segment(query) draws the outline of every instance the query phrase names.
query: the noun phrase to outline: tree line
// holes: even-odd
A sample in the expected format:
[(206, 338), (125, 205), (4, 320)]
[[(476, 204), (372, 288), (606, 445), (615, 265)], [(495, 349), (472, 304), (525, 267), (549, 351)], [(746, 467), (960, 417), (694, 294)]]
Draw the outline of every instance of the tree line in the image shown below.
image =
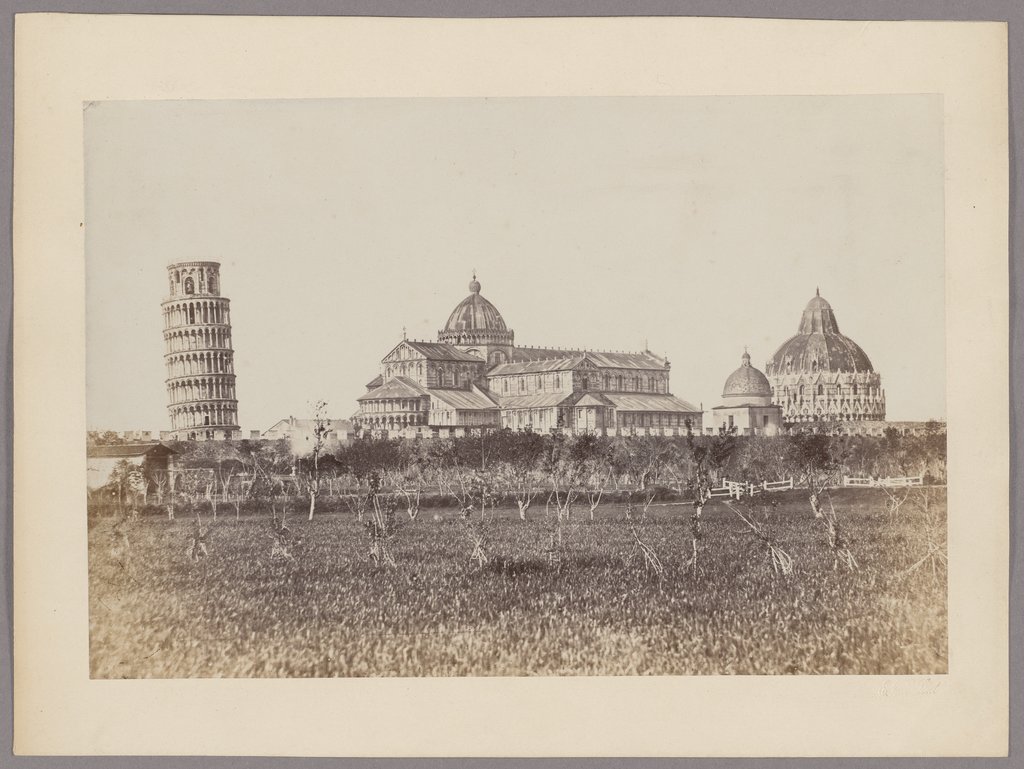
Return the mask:
[[(452, 503), (462, 505), (485, 489), (487, 498), (516, 507), (522, 517), (539, 500), (558, 506), (588, 505), (592, 509), (604, 499), (697, 498), (701, 486), (711, 487), (723, 478), (757, 484), (792, 478), (797, 485), (811, 490), (841, 483), (842, 477), (924, 476), (926, 484), (946, 482), (946, 435), (938, 425), (918, 435), (905, 435), (890, 427), (883, 436), (842, 436), (811, 432), (779, 436), (693, 435), (674, 437), (546, 434), (503, 430), (456, 438), (437, 439), (357, 438), (346, 444), (329, 444), (325, 435), (315, 435), (311, 446), (296, 454), (287, 440), (243, 440), (228, 442), (182, 442), (170, 444), (175, 450), (173, 474), (150, 473), (150, 485), (161, 503), (178, 495), (186, 506), (190, 498), (218, 498), (221, 504), (233, 504), (238, 515), (243, 505), (269, 505), (280, 499), (307, 499), (310, 519), (323, 498), (342, 499), (358, 514), (358, 500), (372, 487), (395, 495), (413, 517), (422, 504)], [(127, 466), (112, 473), (111, 485), (125, 494)]]

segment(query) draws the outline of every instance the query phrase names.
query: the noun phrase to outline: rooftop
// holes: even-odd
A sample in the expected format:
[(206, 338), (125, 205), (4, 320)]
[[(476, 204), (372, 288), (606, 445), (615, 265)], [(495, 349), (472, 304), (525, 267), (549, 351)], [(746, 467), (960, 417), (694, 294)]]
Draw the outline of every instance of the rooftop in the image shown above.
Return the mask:
[(164, 443), (157, 441), (133, 443), (111, 445), (87, 445), (87, 457), (136, 457), (151, 454), (159, 454), (164, 453), (169, 454), (178, 453)]

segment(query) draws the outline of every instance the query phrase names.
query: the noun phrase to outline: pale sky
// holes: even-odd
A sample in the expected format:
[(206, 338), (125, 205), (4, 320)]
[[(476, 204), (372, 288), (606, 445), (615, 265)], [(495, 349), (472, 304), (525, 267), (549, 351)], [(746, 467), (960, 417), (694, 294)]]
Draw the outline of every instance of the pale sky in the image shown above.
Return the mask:
[(230, 298), (241, 428), (263, 430), (287, 416), (308, 417), (310, 401), (325, 399), (332, 417), (348, 418), (384, 355), (403, 337), (434, 340), (454, 306), (467, 295), (472, 269), (521, 344), (619, 350), (650, 349), (671, 359), (673, 394), (706, 408), (718, 404), (724, 379), (737, 367), (746, 344), (758, 369), (792, 333), (817, 286), (833, 307), (841, 330), (864, 348), (883, 380), (889, 420), (945, 418), (942, 108), (939, 96), (681, 97), (94, 102), (85, 110), (88, 428), (168, 430), (160, 303), (167, 292), (166, 265), (177, 260), (221, 261), (222, 294)]

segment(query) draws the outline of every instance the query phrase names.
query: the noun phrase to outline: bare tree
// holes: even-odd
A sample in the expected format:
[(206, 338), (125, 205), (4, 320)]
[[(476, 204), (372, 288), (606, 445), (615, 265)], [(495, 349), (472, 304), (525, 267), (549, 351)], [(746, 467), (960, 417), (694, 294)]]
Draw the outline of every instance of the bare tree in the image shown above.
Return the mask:
[(321, 480), (319, 464), (321, 455), (324, 451), (331, 428), (330, 421), (326, 416), (326, 401), (318, 400), (312, 405), (313, 421), (313, 441), (311, 449), (312, 466), (309, 470), (305, 479), (310, 499), (308, 520), (312, 522), (321, 484)]
[(926, 566), (930, 567), (933, 578), (937, 583), (946, 578), (947, 562), (947, 535), (945, 521), (937, 506), (933, 504), (932, 489), (919, 487), (913, 501), (922, 516), (923, 525), (915, 527), (916, 537), (925, 551), (913, 564), (900, 573), (900, 576), (907, 576)]
[(828, 510), (822, 509), (821, 519), (825, 528), (826, 542), (833, 555), (833, 570), (837, 568), (839, 563), (843, 563), (851, 571), (858, 568), (857, 562), (840, 528), (838, 516), (831, 498), (828, 498), (829, 506)]
[(422, 494), (427, 484), (428, 462), (426, 453), (420, 441), (409, 442), (400, 452), (400, 465), (389, 474), (394, 488), (405, 499), (407, 512), (411, 521), (417, 519)]
[(699, 542), (703, 539), (702, 526), (702, 517), (705, 506), (710, 499), (714, 481), (729, 460), (736, 446), (735, 436), (726, 434), (706, 438), (698, 441), (688, 428), (687, 445), (690, 455), (688, 459), (694, 470), (690, 485), (693, 493), (693, 508), (690, 518), (691, 553), (688, 564), (693, 574), (697, 575), (698, 565)]
[[(236, 472), (229, 466), (225, 468), (224, 463), (221, 459), (217, 465), (216, 478), (218, 482), (220, 491), (219, 497), (219, 501), (227, 502), (228, 500), (230, 483)], [(214, 518), (216, 521), (216, 516), (217, 502), (214, 502)], [(239, 508), (236, 504), (236, 521), (239, 516)]]
[(439, 486), (448, 494), (456, 499), (460, 507), (460, 516), (471, 547), (470, 560), (482, 567), (489, 561), (486, 552), (486, 518), (488, 508), (492, 506), (494, 498), (489, 477), (483, 470), (466, 468), (459, 462), (457, 453), (451, 452), (447, 455), (447, 461), (437, 468)]
[(529, 431), (515, 433), (509, 430), (501, 430), (490, 436), (489, 452), (493, 462), (490, 468), (498, 485), (506, 495), (515, 500), (521, 520), (525, 521), (529, 510), (540, 489), (538, 474), (538, 460), (544, 452), (544, 438), (540, 434)]
[(370, 544), (369, 553), (376, 566), (384, 566), (395, 567), (397, 563), (391, 544), (397, 530), (397, 521), (395, 515), (396, 502), (393, 496), (378, 494), (373, 488), (369, 506), (370, 514), (368, 520), (364, 523), (370, 538)]
[(792, 437), (790, 443), (791, 451), (789, 459), (799, 479), (799, 483), (808, 489), (808, 499), (815, 518), (824, 518), (824, 513), (820, 500), (821, 495), (825, 489), (836, 484), (842, 475), (843, 461), (843, 447), (840, 441), (834, 440), (831, 436), (820, 433), (798, 433)]
[(531, 466), (512, 462), (502, 461), (495, 469), (495, 473), (506, 491), (516, 502), (520, 519), (524, 521), (527, 520), (527, 513), (539, 491), (535, 470)]
[(177, 471), (176, 490), (183, 500), (187, 511), (198, 515), (201, 500), (205, 499), (209, 502), (214, 480), (212, 469), (204, 468), (189, 468)]
[(171, 494), (171, 482), (170, 473), (166, 470), (152, 470), (150, 473), (150, 479), (156, 488), (157, 504), (167, 504), (168, 518), (173, 520), (173, 494)]
[(596, 511), (600, 505), (604, 496), (606, 488), (612, 474), (611, 464), (606, 453), (602, 451), (597, 453), (586, 461), (585, 470), (587, 477), (586, 492), (589, 508), (590, 520), (594, 521)]
[(115, 464), (111, 471), (107, 485), (115, 499), (117, 512), (123, 516), (126, 511), (125, 505), (131, 492), (131, 476), (133, 472), (137, 472), (137, 467), (127, 460), (122, 459)]
[[(760, 549), (775, 574), (790, 575), (793, 569), (794, 559), (781, 546), (776, 536), (772, 518), (769, 513), (774, 506), (774, 500), (766, 500), (754, 497), (748, 497), (741, 501), (724, 503), (744, 523), (752, 537), (755, 549)], [(741, 507), (746, 507), (745, 512)]]

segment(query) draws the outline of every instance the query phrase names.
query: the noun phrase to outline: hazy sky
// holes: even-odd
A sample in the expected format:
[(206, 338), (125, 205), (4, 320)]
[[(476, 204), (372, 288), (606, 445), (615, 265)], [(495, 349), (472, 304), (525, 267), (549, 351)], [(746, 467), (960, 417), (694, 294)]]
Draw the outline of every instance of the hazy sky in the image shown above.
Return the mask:
[(672, 392), (690, 402), (717, 405), (725, 377), (738, 366), (745, 344), (759, 368), (797, 328), (801, 313), (817, 286), (833, 306), (842, 332), (862, 345), (882, 377), (890, 420), (945, 417), (942, 111), (938, 96), (692, 97), (94, 102), (85, 111), (88, 423), (91, 429), (168, 429), (160, 303), (167, 291), (166, 264), (186, 260), (220, 261), (223, 295), (230, 297), (241, 427), (262, 430), (288, 415), (308, 416), (310, 400), (326, 399), (333, 417), (348, 418), (384, 355), (403, 337), (434, 339), (455, 305), (467, 295), (472, 269), (521, 344), (624, 350), (650, 349), (672, 360)]

